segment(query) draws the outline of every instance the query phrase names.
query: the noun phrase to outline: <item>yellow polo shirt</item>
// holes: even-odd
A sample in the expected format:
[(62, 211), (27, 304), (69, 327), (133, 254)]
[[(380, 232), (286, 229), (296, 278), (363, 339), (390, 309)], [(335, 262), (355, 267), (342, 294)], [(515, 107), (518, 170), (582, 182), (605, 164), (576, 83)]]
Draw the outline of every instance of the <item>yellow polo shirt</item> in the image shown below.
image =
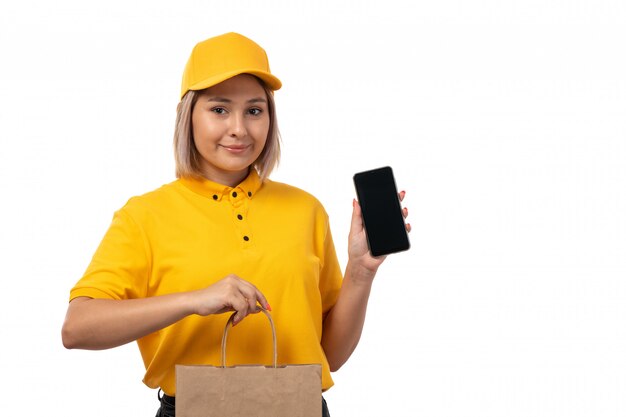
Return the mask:
[[(233, 273), (255, 285), (266, 297), (271, 306), (277, 334), (279, 364), (306, 364), (317, 363), (322, 365), (322, 389), (329, 389), (333, 384), (324, 352), (320, 344), (323, 318), (337, 300), (342, 278), (329, 227), (328, 217), (322, 205), (311, 195), (294, 187), (268, 180), (261, 182), (255, 170), (235, 188), (204, 180), (184, 178), (165, 185), (144, 195), (131, 198), (124, 207), (115, 213), (113, 220), (84, 275), (71, 291), (70, 299), (82, 296), (94, 298), (125, 299), (149, 297), (204, 288)], [(203, 364), (220, 365), (220, 345), (225, 323), (230, 314), (203, 316), (191, 315), (168, 327), (139, 339), (138, 344), (146, 369), (144, 383), (151, 388), (161, 387), (166, 394), (175, 395), (175, 364)], [(271, 363), (272, 353), (271, 332), (264, 314), (255, 314), (247, 317), (229, 333), (227, 365)]]

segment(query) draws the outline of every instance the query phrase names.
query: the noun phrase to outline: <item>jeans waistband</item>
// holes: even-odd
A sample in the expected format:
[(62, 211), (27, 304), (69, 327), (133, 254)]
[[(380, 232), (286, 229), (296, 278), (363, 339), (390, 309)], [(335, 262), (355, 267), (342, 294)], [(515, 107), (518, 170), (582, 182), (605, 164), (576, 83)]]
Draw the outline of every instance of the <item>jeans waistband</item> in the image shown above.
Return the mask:
[(165, 402), (171, 405), (175, 405), (175, 397), (169, 396), (165, 394), (163, 394), (162, 399)]

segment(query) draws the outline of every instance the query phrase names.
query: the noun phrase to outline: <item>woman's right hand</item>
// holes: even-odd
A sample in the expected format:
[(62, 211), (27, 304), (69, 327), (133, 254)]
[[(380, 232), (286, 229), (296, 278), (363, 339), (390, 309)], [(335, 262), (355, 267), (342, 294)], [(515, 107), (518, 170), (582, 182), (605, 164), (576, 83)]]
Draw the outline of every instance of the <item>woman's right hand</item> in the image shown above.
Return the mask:
[(206, 288), (194, 291), (190, 294), (194, 313), (203, 316), (233, 311), (237, 311), (232, 324), (235, 325), (245, 318), (249, 314), (258, 313), (261, 309), (272, 310), (264, 295), (252, 284), (233, 274), (231, 274), (212, 285)]
[(269, 304), (261, 292), (252, 284), (234, 275), (230, 275), (204, 289), (145, 298), (119, 300), (107, 299), (93, 299), (86, 297), (76, 297), (69, 304), (62, 332), (63, 343), (66, 348), (95, 349), (106, 349), (125, 344), (164, 328), (192, 314), (198, 314), (203, 316), (231, 311), (237, 311), (233, 324), (238, 323), (249, 314), (261, 311), (257, 304), (270, 311)]

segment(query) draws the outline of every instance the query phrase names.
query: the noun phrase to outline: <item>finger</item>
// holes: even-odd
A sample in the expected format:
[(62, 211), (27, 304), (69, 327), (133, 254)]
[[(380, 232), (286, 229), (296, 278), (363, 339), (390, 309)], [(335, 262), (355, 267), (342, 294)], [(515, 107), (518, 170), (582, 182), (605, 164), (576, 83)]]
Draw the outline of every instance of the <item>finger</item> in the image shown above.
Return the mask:
[(249, 305), (245, 298), (242, 296), (231, 302), (233, 307), (236, 312), (232, 324), (233, 327), (240, 322), (248, 315), (248, 311)]
[(244, 285), (240, 290), (248, 302), (249, 306), (249, 309), (252, 313), (256, 308), (258, 302), (263, 309), (271, 311), (271, 308), (267, 300), (263, 294), (252, 284), (246, 281), (241, 280)]
[(351, 230), (357, 232), (363, 229), (363, 225), (361, 211), (359, 203), (354, 199), (353, 200), (353, 211), (351, 221)]
[(400, 201), (403, 201), (406, 195), (406, 191), (402, 191), (398, 193), (398, 194)]
[(249, 315), (250, 313), (250, 312), (254, 311), (256, 307), (256, 299), (252, 298), (244, 297), (244, 300), (246, 304), (246, 310)]
[(411, 228), (412, 229), (410, 224), (408, 223), (407, 222), (406, 227), (407, 232), (411, 232)]
[(406, 219), (408, 216), (408, 208), (404, 207), (406, 208), (403, 208), (402, 213), (404, 218)]
[(250, 311), (249, 314), (255, 314), (260, 313), (260, 312), (265, 310), (264, 308), (257, 304), (254, 309), (255, 310)]
[(246, 300), (248, 304), (248, 314), (252, 314), (256, 313), (259, 306), (257, 303), (257, 301), (256, 296), (252, 296), (254, 297), (248, 298)]
[(264, 308), (257, 304), (250, 305), (253, 301), (246, 299), (244, 301), (247, 305), (245, 313), (244, 313), (243, 309), (238, 311), (233, 320), (232, 325), (233, 327), (244, 319), (248, 315), (252, 314), (256, 314), (264, 310)]
[[(265, 309), (272, 310), (267, 301), (261, 292), (252, 284), (246, 281), (242, 280), (243, 285), (240, 289), (241, 294), (240, 295), (243, 300), (243, 306), (238, 312), (233, 321), (233, 326), (243, 320), (248, 314), (255, 314), (261, 311), (261, 309)], [(261, 303), (260, 307), (257, 303)]]
[(257, 289), (255, 287), (256, 291), (256, 299), (262, 308), (266, 310), (271, 311), (271, 307), (265, 296)]

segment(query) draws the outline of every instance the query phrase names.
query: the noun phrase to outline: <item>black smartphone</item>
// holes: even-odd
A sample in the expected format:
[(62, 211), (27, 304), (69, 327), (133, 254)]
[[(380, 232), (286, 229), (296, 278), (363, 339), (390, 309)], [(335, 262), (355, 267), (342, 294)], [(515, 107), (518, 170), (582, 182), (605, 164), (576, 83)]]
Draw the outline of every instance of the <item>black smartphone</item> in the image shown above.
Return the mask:
[(354, 174), (353, 178), (358, 200), (360, 205), (369, 248), (372, 256), (380, 256), (392, 253), (408, 250), (410, 245), (392, 169), (388, 166)]

